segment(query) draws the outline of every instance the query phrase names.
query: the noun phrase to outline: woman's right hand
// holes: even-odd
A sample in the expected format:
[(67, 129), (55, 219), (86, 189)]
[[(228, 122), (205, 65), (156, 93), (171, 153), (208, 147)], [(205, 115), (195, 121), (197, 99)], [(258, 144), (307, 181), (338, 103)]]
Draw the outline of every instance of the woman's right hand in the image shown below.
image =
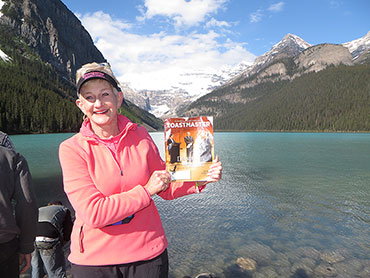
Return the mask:
[(171, 177), (169, 172), (165, 170), (157, 170), (159, 171), (154, 171), (150, 178), (148, 182), (144, 187), (148, 192), (151, 196), (158, 194), (158, 193), (167, 189), (171, 180)]

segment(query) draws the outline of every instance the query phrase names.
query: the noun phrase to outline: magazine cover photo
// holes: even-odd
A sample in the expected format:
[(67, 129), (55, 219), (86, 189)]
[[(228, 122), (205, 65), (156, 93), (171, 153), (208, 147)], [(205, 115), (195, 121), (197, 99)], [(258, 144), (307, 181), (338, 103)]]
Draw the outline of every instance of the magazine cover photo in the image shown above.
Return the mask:
[(200, 116), (198, 117), (186, 117), (168, 118), (164, 120), (165, 150), (166, 170), (170, 172), (172, 180), (193, 181), (205, 181), (207, 178), (209, 168), (212, 164), (214, 157), (213, 123), (213, 117), (209, 116)]

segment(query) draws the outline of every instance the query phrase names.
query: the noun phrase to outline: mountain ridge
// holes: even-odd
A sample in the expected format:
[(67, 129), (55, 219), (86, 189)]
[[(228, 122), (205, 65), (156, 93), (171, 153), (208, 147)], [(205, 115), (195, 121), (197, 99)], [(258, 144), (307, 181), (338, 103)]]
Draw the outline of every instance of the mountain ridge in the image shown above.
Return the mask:
[[(348, 48), (342, 45), (325, 43), (308, 47), (295, 56), (280, 57), (272, 59), (257, 71), (252, 74), (243, 74), (201, 98), (179, 111), (183, 116), (206, 115), (215, 116), (215, 127), (224, 130), (278, 130), (343, 131), (370, 131), (369, 106), (370, 97), (367, 91), (370, 85), (370, 59), (365, 59), (361, 62)], [(361, 49), (361, 55), (369, 56), (369, 49)], [(357, 48), (362, 47), (358, 43)]]
[[(216, 88), (212, 88), (212, 90), (222, 87), (234, 82), (241, 80), (258, 73), (275, 61), (284, 58), (294, 57), (306, 49), (314, 46), (304, 40), (295, 34), (288, 33), (267, 52), (257, 57), (253, 64), (244, 64), (240, 67), (236, 66), (235, 71), (226, 73), (228, 77), (219, 82), (220, 85)], [(174, 89), (165, 91), (165, 96), (161, 96), (161, 91), (145, 90), (137, 91), (132, 99), (133, 103), (137, 101), (146, 104), (141, 108), (147, 109), (157, 116), (163, 118), (173, 116), (181, 116), (181, 112), (185, 106), (189, 105), (201, 97), (213, 91), (208, 91), (195, 96), (190, 96), (184, 97), (187, 93), (185, 89), (181, 89), (181, 86)], [(368, 54), (370, 42), (370, 32), (363, 37), (344, 44), (332, 44), (324, 43), (320, 45), (341, 45), (345, 47), (350, 48), (350, 52), (353, 58), (351, 62), (356, 63), (369, 59), (370, 54)], [(274, 65), (275, 69), (270, 71), (274, 72), (285, 71), (285, 69), (279, 65)], [(173, 100), (176, 100), (177, 96), (185, 100), (181, 105), (176, 105)], [(152, 105), (153, 102), (158, 103), (164, 103), (160, 106)], [(148, 98), (148, 92), (155, 97)], [(325, 68), (324, 63), (321, 68)], [(346, 64), (350, 63), (347, 60)], [(252, 86), (253, 84), (247, 85)]]

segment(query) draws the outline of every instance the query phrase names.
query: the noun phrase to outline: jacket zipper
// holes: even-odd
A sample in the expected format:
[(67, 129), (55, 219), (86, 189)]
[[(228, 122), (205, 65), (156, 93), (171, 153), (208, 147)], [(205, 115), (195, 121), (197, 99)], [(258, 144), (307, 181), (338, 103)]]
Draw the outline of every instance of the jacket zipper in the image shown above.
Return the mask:
[(131, 125), (128, 126), (124, 135), (119, 139), (119, 143), (118, 143), (116, 151), (116, 155), (112, 155), (114, 154), (109, 150), (113, 158), (113, 159), (116, 163), (120, 171), (121, 176), (123, 176), (123, 171), (119, 163), (118, 162), (117, 156), (116, 158), (118, 152), (117, 151), (124, 137), (126, 137), (127, 133), (134, 127), (132, 123)]
[[(125, 138), (127, 134), (131, 129), (135, 128), (134, 124), (131, 123), (131, 124), (127, 126), (125, 134), (123, 134), (119, 140), (119, 142), (117, 146), (117, 151), (118, 149), (119, 148), (121, 144), (123, 139)], [(121, 176), (123, 176), (123, 171), (120, 165), (119, 165), (117, 157), (112, 155), (114, 154), (111, 151), (112, 156), (114, 160), (117, 164), (118, 167), (120, 171)], [(116, 154), (117, 156), (118, 152), (116, 152)]]
[(112, 152), (108, 147), (104, 145), (108, 150), (111, 155), (112, 158), (120, 171), (120, 175), (123, 176), (123, 172), (120, 165), (119, 164), (116, 157), (115, 156)]

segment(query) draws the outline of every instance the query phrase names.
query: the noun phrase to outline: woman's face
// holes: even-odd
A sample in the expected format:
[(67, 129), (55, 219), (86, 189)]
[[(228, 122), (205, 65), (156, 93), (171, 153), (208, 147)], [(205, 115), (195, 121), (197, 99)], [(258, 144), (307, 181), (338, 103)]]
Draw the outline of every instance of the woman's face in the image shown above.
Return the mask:
[(101, 127), (105, 127), (111, 124), (115, 123), (117, 117), (118, 109), (121, 105), (123, 100), (123, 93), (121, 92), (115, 93), (111, 84), (103, 79), (93, 79), (83, 84), (80, 90), (80, 97), (76, 101), (77, 105), (86, 116), (90, 119), (92, 126), (96, 125)]

